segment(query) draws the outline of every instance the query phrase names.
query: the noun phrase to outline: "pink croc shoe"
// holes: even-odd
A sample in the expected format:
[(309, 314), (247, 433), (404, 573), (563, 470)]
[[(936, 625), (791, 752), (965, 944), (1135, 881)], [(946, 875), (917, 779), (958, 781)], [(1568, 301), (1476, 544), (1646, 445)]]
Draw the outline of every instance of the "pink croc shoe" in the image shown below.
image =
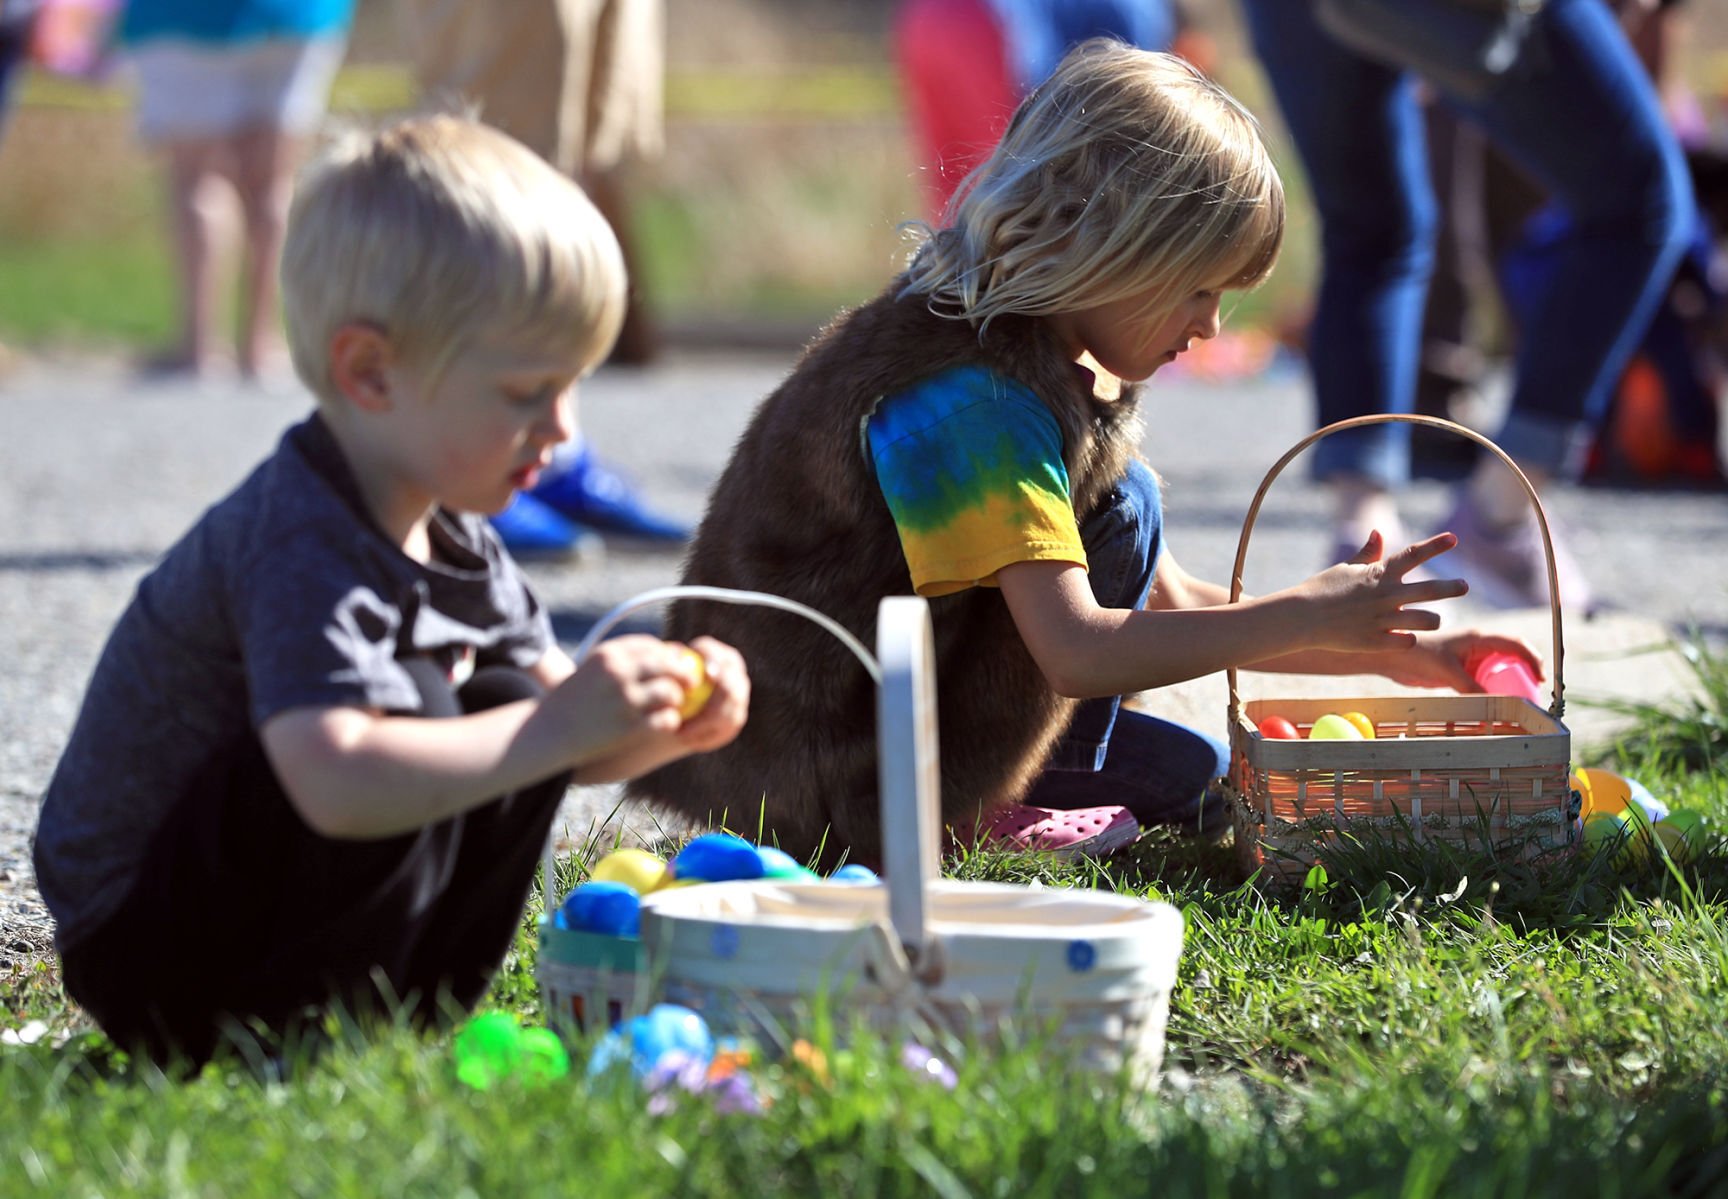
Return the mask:
[(996, 810), (980, 825), (976, 845), (1052, 853), (1065, 858), (1080, 855), (1103, 856), (1132, 844), (1140, 834), (1140, 826), (1126, 808), (1112, 805), (1066, 810), (1060, 810), (1024, 805), (1013, 805)]

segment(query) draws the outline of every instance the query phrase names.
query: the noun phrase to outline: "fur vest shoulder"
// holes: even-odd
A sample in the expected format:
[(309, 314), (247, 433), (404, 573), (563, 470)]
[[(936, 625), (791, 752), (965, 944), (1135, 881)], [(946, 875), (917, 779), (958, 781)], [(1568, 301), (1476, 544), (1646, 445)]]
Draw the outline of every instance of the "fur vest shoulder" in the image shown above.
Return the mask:
[[(873, 647), (878, 603), (887, 595), (913, 593), (898, 532), (861, 443), (861, 426), (878, 401), (953, 366), (977, 362), (1021, 383), (1046, 402), (1060, 424), (1076, 516), (1087, 516), (1125, 469), (1141, 432), (1131, 392), (1108, 404), (1093, 397), (1090, 376), (1066, 359), (1042, 320), (1000, 317), (981, 336), (970, 323), (932, 315), (923, 296), (898, 297), (898, 279), (880, 297), (832, 322), (809, 346), (790, 376), (758, 407), (716, 486), (687, 559), (683, 582), (768, 592), (807, 604), (831, 617)], [(752, 679), (751, 713), (740, 738), (720, 751), (688, 757), (630, 784), (627, 794), (777, 845), (799, 858), (880, 860), (874, 687), (864, 670), (830, 634), (799, 616), (770, 609), (678, 600), (667, 617), (666, 636), (684, 641), (705, 633), (736, 646), (745, 657)], [(977, 587), (933, 600), (943, 825), (969, 833), (985, 811), (1017, 800), (1030, 786), (1076, 704), (1053, 693), (1027, 652), (997, 588)]]

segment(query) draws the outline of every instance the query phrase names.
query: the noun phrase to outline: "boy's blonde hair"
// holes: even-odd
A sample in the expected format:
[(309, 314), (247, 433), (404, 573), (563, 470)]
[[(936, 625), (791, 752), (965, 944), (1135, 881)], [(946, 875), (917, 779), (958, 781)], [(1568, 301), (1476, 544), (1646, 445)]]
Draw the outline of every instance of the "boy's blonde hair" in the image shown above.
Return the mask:
[(398, 353), (437, 376), (478, 337), (501, 333), (524, 345), (572, 352), (585, 373), (605, 358), (617, 336), (625, 308), (626, 279), (622, 253), (612, 229), (578, 186), (511, 137), (468, 119), (442, 114), (412, 118), (372, 134), (354, 130), (338, 135), (303, 174), (292, 205), (281, 265), (283, 305), (292, 357), (301, 379), (323, 402), (334, 398), (327, 355), (332, 334), (346, 322), (366, 322), (381, 327)]
[(926, 235), (908, 270), (908, 292), (927, 295), (932, 311), (983, 325), (1005, 313), (1048, 315), (1082, 309), (1153, 289), (1152, 310), (1166, 309), (1198, 290), (1255, 287), (1270, 272), (1281, 244), (1285, 215), (1284, 192), (1253, 117), (1223, 90), (1183, 59), (1096, 38), (1072, 49), (1049, 79), (1023, 100), (995, 151), (961, 184), (948, 210), (947, 228)]

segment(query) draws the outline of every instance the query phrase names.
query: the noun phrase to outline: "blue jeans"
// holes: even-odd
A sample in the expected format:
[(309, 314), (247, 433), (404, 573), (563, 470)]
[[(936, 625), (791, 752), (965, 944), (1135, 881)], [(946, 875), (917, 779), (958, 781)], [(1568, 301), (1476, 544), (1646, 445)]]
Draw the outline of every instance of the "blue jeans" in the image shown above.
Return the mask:
[[(1119, 695), (1084, 701), (1025, 800), (1030, 805), (1064, 810), (1110, 804), (1126, 806), (1142, 825), (1172, 825), (1187, 831), (1216, 827), (1223, 817), (1220, 804), (1200, 817), (1208, 783), (1227, 772), (1228, 746), (1204, 733), (1136, 711), (1122, 709)], [(1080, 528), (1089, 566), (1089, 581), (1100, 606), (1139, 609), (1147, 601), (1161, 544), (1161, 502), (1157, 480), (1145, 465), (1135, 461), (1098, 510)]]
[[(1445, 98), (1566, 210), (1574, 227), (1520, 336), (1511, 409), (1496, 441), (1521, 464), (1561, 474), (1572, 472), (1679, 260), (1693, 212), (1692, 190), (1683, 156), (1661, 113), (1654, 89), (1602, 0), (1550, 0), (1538, 18), (1535, 73), (1504, 84), (1476, 101)], [(1308, 0), (1242, 0), (1252, 38), (1308, 176), (1321, 224), (1321, 280), (1310, 337), (1309, 358), (1321, 424), (1371, 412), (1409, 412), (1413, 409), (1423, 308), (1433, 260), (1437, 213), (1426, 162), (1423, 124), (1412, 75), (1356, 55), (1317, 26)], [(1314, 449), (1315, 476), (1358, 475), (1390, 487), (1408, 478), (1408, 425), (1383, 425), (1329, 436)]]
[(10, 18), (0, 21), (0, 128), (3, 128), (9, 111), (12, 93), (26, 58), (35, 17), (31, 15), (20, 19)]

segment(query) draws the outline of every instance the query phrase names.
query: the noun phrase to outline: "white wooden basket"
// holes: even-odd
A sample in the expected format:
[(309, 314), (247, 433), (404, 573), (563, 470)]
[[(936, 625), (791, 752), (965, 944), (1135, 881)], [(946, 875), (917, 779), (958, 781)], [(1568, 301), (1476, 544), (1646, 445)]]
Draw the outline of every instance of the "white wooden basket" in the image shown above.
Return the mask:
[(642, 937), (660, 998), (702, 1010), (715, 1032), (787, 1038), (824, 1008), (842, 1035), (857, 1024), (888, 1031), (931, 1031), (989, 1043), (1011, 1026), (1033, 1037), (1051, 1032), (1079, 1064), (1128, 1071), (1143, 1084), (1157, 1077), (1183, 934), (1182, 916), (1170, 905), (1093, 891), (947, 881), (938, 878), (938, 758), (931, 625), (927, 603), (918, 597), (889, 597), (880, 605), (878, 626), (880, 791), (883, 813), (885, 882), (867, 886), (762, 881), (719, 884), (655, 893), (644, 904)]

